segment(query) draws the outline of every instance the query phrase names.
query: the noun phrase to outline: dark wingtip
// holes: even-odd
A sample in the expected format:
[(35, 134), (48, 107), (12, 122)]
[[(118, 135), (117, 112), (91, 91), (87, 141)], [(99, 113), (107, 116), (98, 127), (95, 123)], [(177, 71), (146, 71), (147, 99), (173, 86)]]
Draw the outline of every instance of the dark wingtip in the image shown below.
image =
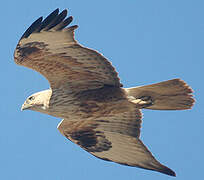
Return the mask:
[(64, 20), (67, 15), (67, 10), (66, 9), (64, 10), (59, 14), (57, 14), (55, 18), (51, 19), (51, 22), (47, 25), (49, 26), (45, 27), (44, 31), (45, 30), (49, 30), (53, 28), (59, 24), (64, 21)]
[(164, 167), (160, 172), (165, 174), (168, 175), (176, 177), (176, 173), (174, 171), (167, 167)]
[(59, 8), (58, 8), (51, 13), (44, 19), (40, 28), (38, 32), (39, 32), (43, 29), (47, 27), (53, 20), (54, 19), (58, 16), (59, 12)]
[(31, 34), (41, 25), (43, 18), (44, 17), (42, 17), (38, 18), (35, 22), (32, 23), (30, 27), (26, 30), (20, 39), (25, 38), (26, 38)]
[(59, 31), (63, 29), (72, 22), (73, 18), (72, 16), (69, 17), (65, 19), (65, 18), (67, 15), (67, 9), (63, 10), (59, 15), (59, 8), (57, 8), (43, 20), (43, 17), (38, 18), (35, 22), (31, 24), (31, 25), (25, 32), (22, 36), (20, 40), (24, 38), (28, 38), (32, 33), (36, 33), (42, 31), (48, 31), (50, 30)]
[(57, 13), (58, 15), (59, 11), (59, 8), (57, 8), (51, 13)]

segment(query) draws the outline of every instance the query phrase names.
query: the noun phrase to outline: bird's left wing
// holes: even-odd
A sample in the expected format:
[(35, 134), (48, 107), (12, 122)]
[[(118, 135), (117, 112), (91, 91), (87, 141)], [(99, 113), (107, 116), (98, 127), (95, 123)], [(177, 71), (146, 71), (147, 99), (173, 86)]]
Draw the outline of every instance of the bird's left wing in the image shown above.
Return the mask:
[(51, 88), (63, 88), (72, 91), (77, 91), (101, 88), (105, 85), (109, 85), (119, 87), (121, 86), (117, 73), (109, 61), (96, 51), (84, 47), (77, 43), (77, 42), (74, 38), (74, 31), (77, 27), (76, 25), (66, 28), (72, 21), (72, 17), (65, 18), (67, 14), (67, 9), (59, 13), (59, 9), (57, 9), (45, 19), (41, 17), (34, 22), (26, 31), (21, 38), (16, 48), (14, 55), (15, 62), (20, 65), (30, 68), (39, 72), (49, 80)]
[(64, 119), (58, 126), (59, 131), (67, 138), (81, 147), (93, 155), (99, 158), (104, 160), (111, 161), (121, 164), (130, 166), (134, 166), (146, 169), (157, 171), (173, 176), (175, 176), (175, 174), (172, 170), (158, 162), (151, 153), (145, 146), (139, 138), (140, 132), (141, 117), (141, 113), (139, 109), (135, 109), (128, 112), (121, 113), (106, 117), (101, 117), (97, 119), (91, 120), (72, 121)]

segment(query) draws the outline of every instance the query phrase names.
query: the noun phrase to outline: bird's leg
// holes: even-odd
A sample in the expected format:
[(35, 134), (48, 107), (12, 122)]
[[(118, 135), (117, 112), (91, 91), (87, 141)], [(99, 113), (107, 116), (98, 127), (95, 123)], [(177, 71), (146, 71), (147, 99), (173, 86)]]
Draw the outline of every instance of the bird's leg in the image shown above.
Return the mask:
[(154, 104), (153, 102), (153, 98), (152, 100), (151, 96), (142, 96), (132, 101), (133, 103), (137, 105), (139, 109), (145, 108)]

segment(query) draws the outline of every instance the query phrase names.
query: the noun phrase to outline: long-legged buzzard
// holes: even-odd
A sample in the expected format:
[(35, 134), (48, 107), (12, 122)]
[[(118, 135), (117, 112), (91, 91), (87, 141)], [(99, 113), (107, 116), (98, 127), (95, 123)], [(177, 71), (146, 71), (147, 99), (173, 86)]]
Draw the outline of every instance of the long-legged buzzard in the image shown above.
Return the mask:
[(194, 102), (192, 95), (192, 89), (183, 81), (179, 79), (174, 79), (150, 85), (130, 88), (123, 88), (115, 69), (105, 57), (96, 51), (82, 46), (74, 38), (74, 31), (77, 27), (77, 25), (66, 27), (74, 20), (71, 16), (67, 18), (67, 9), (60, 13), (58, 8), (45, 19), (41, 17), (38, 19), (25, 31), (17, 45), (14, 55), (15, 62), (20, 65), (30, 68), (40, 73), (47, 78), (50, 84), (50, 89), (36, 93), (27, 98), (21, 109), (29, 109), (51, 115), (57, 117), (64, 118), (58, 126), (60, 133), (93, 155), (101, 159), (114, 162), (125, 165), (138, 167), (151, 170), (157, 171), (168, 175), (175, 176), (175, 172), (158, 162), (140, 139), (140, 131), (142, 114), (140, 109), (144, 108), (148, 109), (165, 110), (177, 110), (190, 109)]

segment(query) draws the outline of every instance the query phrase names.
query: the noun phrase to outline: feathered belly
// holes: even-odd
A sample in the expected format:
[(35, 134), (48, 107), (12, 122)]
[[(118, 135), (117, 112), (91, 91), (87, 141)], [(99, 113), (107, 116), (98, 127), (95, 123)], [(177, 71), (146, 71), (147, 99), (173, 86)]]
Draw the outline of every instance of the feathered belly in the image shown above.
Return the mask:
[(50, 107), (49, 112), (49, 114), (56, 117), (69, 119), (73, 120), (91, 118), (97, 118), (103, 116), (110, 116), (115, 114), (122, 113), (127, 111), (131, 108), (134, 108), (133, 104), (128, 102), (128, 101), (123, 99), (123, 100), (114, 101), (110, 102), (102, 102), (89, 101), (79, 102), (74, 102), (67, 104), (59, 104), (55, 106)]
[(68, 118), (74, 120), (75, 118), (78, 119), (90, 118), (104, 116), (111, 116), (112, 114), (124, 112), (130, 109), (131, 108), (135, 108), (133, 104), (129, 102), (123, 90), (119, 88), (109, 87), (104, 87), (104, 88), (93, 90), (89, 90), (75, 94), (72, 93), (68, 94), (64, 94), (64, 92), (55, 92), (52, 95), (49, 105), (49, 114), (56, 117), (64, 118)]

